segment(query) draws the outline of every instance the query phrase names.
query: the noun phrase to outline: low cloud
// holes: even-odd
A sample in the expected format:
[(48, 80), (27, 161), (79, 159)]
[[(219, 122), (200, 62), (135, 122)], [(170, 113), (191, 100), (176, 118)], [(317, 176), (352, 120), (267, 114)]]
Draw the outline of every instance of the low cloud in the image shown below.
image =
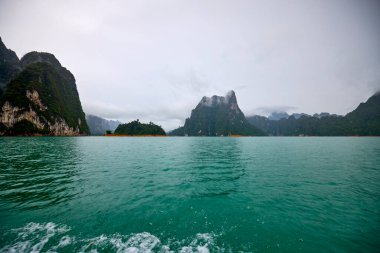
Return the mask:
[(168, 130), (182, 124), (203, 96), (222, 95), (231, 89), (235, 90), (240, 108), (246, 115), (263, 114), (279, 111), (311, 113), (325, 111), (344, 115), (380, 89), (380, 29), (380, 1), (368, 0), (345, 2), (340, 0), (320, 1), (299, 1), (295, 4), (290, 4), (286, 1), (241, 1), (215, 0), (198, 2), (189, 0), (179, 1), (142, 1), (119, 0), (111, 1), (69, 0), (62, 2), (38, 0), (0, 0), (0, 25), (1, 37), (5, 44), (20, 56), (33, 50), (53, 53), (63, 65), (75, 75), (80, 96), (85, 111), (102, 117), (124, 121), (136, 119), (158, 123)]
[(191, 67), (190, 69), (178, 72), (171, 69), (166, 69), (163, 73), (165, 79), (168, 85), (170, 85), (176, 89), (177, 91), (194, 94), (203, 94), (206, 92), (217, 89), (216, 87), (211, 81), (207, 79), (207, 75), (203, 74), (202, 72), (197, 70)]
[(267, 116), (274, 112), (284, 112), (288, 113), (293, 112), (297, 109), (297, 107), (291, 106), (265, 106), (263, 107), (259, 107), (255, 109), (251, 115), (258, 115)]
[(132, 106), (121, 107), (111, 103), (99, 102), (85, 102), (83, 106), (85, 113), (95, 115), (107, 119), (118, 120), (125, 123), (129, 122), (133, 120), (138, 119), (142, 122), (148, 122), (152, 121), (156, 124), (161, 125), (167, 132), (183, 125), (186, 117), (183, 116), (184, 112), (188, 113), (189, 118), (191, 111), (188, 106), (184, 104), (173, 107), (167, 106), (162, 106), (146, 110)]

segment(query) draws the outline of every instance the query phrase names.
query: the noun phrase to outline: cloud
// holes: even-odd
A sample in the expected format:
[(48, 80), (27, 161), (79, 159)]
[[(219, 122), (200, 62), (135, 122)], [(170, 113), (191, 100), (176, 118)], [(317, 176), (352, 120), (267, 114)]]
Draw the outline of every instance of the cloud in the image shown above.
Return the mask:
[(285, 112), (290, 113), (288, 112), (293, 112), (298, 109), (296, 108), (298, 107), (290, 106), (265, 106), (263, 107), (259, 107), (255, 109), (251, 115), (260, 115), (267, 116), (274, 112)]
[(182, 115), (182, 111), (187, 111), (190, 116), (190, 111), (187, 106), (177, 107), (179, 106), (173, 107), (166, 106), (151, 108), (147, 110), (133, 106), (120, 107), (120, 106), (110, 103), (101, 102), (97, 101), (88, 101), (82, 105), (86, 114), (90, 114), (102, 117), (108, 119), (118, 120), (124, 122), (129, 122), (133, 120), (138, 119), (143, 122), (148, 122), (152, 121), (163, 126), (166, 131), (172, 130), (184, 124), (185, 119)]
[(168, 68), (163, 72), (165, 80), (166, 80), (168, 85), (174, 87), (182, 92), (190, 93), (201, 94), (210, 90), (215, 90), (215, 87), (210, 80), (208, 80), (206, 75), (200, 71), (196, 70), (192, 67), (189, 68), (191, 69), (183, 70), (180, 72)]
[(1, 36), (5, 44), (20, 56), (33, 50), (53, 53), (65, 67), (74, 74), (81, 100), (86, 112), (109, 118), (131, 120), (136, 119), (159, 122), (167, 129), (182, 124), (203, 96), (224, 94), (231, 89), (235, 90), (240, 108), (248, 116), (258, 108), (264, 113), (280, 110), (310, 113), (325, 111), (344, 115), (380, 89), (380, 29), (380, 2), (371, 0), (345, 2), (340, 0), (320, 1), (282, 1), (278, 0), (250, 1), (246, 0), (174, 1), (91, 0), (58, 2), (39, 0), (1, 0), (0, 5), (0, 26)]
[(114, 104), (111, 104), (98, 101), (87, 101), (83, 103), (83, 108), (86, 113), (86, 114), (90, 114), (102, 117), (109, 119), (119, 119), (123, 117), (133, 116), (136, 112), (130, 108), (125, 108), (118, 106)]

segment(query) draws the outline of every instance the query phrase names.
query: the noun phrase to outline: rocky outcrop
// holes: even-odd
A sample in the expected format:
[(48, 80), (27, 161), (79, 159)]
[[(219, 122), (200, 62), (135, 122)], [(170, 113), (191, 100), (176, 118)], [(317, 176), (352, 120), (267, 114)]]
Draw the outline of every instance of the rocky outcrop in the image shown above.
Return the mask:
[[(68, 136), (85, 135), (89, 134), (89, 130), (81, 104), (74, 77), (70, 71), (63, 67), (61, 65), (54, 55), (47, 53), (31, 52), (22, 57), (20, 62), (17, 57), (11, 62), (18, 64), (18, 73), (7, 82), (6, 87), (0, 99), (0, 135), (61, 135)], [(4, 51), (0, 42), (0, 62), (7, 62), (13, 51)]]
[[(63, 118), (57, 118), (51, 123), (46, 120), (40, 117), (30, 106), (28, 111), (24, 108), (14, 107), (7, 101), (3, 105), (1, 112), (0, 123), (4, 125), (6, 128), (11, 129), (19, 122), (21, 122), (25, 120), (33, 124), (37, 128), (42, 131), (37, 133), (39, 134), (42, 132), (49, 132), (50, 135), (61, 136), (76, 136), (81, 134), (78, 127), (75, 129), (67, 124)], [(0, 135), (6, 134), (10, 131), (5, 130), (1, 131), (0, 129)]]
[(171, 135), (203, 136), (218, 136), (241, 135), (248, 136), (263, 135), (263, 133), (255, 127), (249, 124), (239, 107), (237, 101), (236, 96), (234, 91), (229, 91), (225, 96), (221, 96), (203, 97), (194, 110), (192, 110), (190, 118), (186, 119), (185, 125), (171, 132)]
[(48, 110), (47, 109), (47, 107), (42, 104), (41, 100), (37, 91), (35, 90), (31, 91), (27, 90), (26, 92), (26, 96), (34, 105), (38, 106), (38, 108), (42, 111)]
[(29, 121), (33, 124), (39, 129), (44, 129), (45, 125), (46, 124), (42, 123), (37, 113), (30, 108), (27, 110), (24, 108), (20, 108), (16, 106), (15, 107), (11, 105), (7, 100), (2, 107), (1, 115), (0, 119), (0, 123), (4, 124), (7, 128), (11, 128), (18, 122), (25, 120)]
[(81, 135), (78, 127), (75, 129), (71, 127), (69, 127), (67, 123), (62, 119), (56, 119), (54, 123), (52, 124), (49, 123), (49, 130), (53, 135), (58, 136), (76, 136)]

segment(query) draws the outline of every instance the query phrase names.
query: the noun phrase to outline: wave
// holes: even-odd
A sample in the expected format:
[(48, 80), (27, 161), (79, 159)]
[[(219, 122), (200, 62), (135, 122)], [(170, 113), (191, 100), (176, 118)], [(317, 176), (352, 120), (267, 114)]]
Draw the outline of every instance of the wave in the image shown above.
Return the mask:
[(70, 234), (71, 228), (63, 224), (56, 224), (52, 222), (44, 223), (35, 223), (31, 222), (21, 228), (13, 229), (6, 233), (7, 237), (12, 238), (7, 245), (2, 247), (0, 253), (22, 252), (31, 252), (35, 253), (44, 252), (89, 252), (93, 253), (100, 252), (133, 253), (149, 253), (153, 252), (168, 253), (172, 253), (176, 252), (183, 253), (190, 253), (197, 252), (201, 253), (218, 252), (225, 252), (225, 250), (215, 245), (215, 235), (210, 233), (199, 233), (189, 240), (177, 240), (169, 239), (167, 244), (163, 243), (159, 238), (147, 232), (138, 233), (127, 235), (117, 234), (107, 235), (103, 234), (99, 236), (91, 238), (78, 238)]

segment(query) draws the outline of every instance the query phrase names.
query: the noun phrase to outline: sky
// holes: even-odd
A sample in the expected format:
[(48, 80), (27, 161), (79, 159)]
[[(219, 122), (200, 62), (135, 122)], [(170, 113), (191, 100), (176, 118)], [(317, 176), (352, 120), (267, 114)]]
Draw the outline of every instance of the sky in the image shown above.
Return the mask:
[(143, 122), (152, 121), (170, 130), (182, 125), (203, 96), (222, 95), (234, 89), (240, 107), (246, 116), (256, 114), (267, 115), (273, 111), (314, 113), (327, 112), (345, 115), (380, 89), (380, 1), (376, 0), (277, 0), (250, 1), (234, 0), (165, 0), (159, 1), (61, 0), (0, 0), (0, 36), (7, 47), (15, 51), (20, 58), (29, 51), (52, 52), (63, 65), (74, 74), (82, 105), (85, 113), (126, 122), (137, 119)]

